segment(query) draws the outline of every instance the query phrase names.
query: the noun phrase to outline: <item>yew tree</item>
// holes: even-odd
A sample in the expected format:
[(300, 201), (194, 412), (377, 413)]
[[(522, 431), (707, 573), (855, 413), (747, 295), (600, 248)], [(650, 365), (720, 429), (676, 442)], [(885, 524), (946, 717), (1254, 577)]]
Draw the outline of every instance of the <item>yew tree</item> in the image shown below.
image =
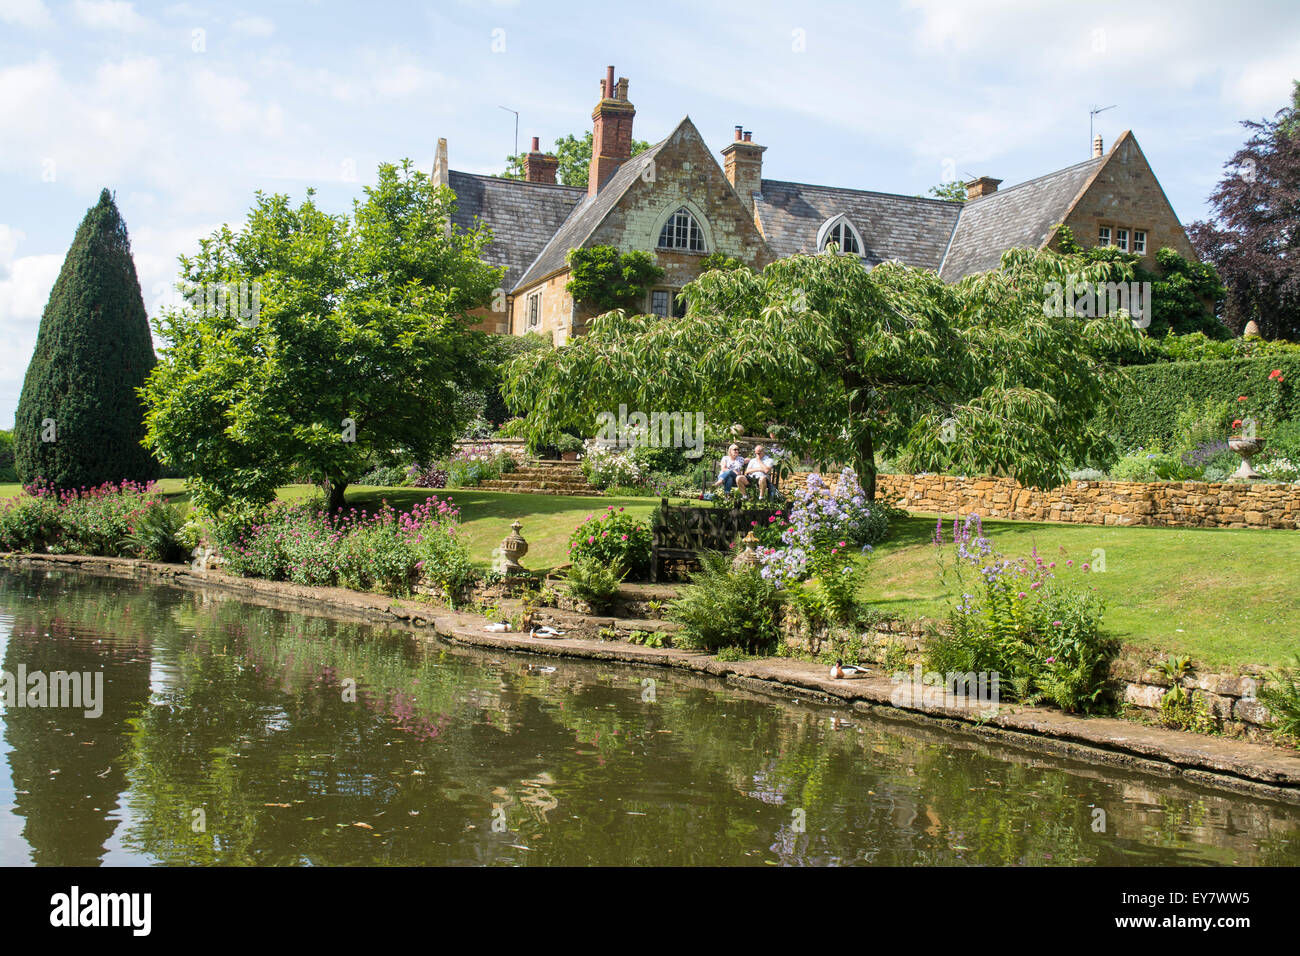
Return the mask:
[(143, 392), (148, 405), (146, 442), (162, 461), (188, 476), (197, 503), (214, 510), (232, 501), (262, 502), (271, 499), (277, 486), (300, 475), (322, 486), (331, 509), (342, 506), (345, 486), (374, 460), (398, 450), (419, 461), (446, 451), (465, 424), (465, 403), (456, 400), (467, 390), (488, 384), (487, 336), (469, 330), (468, 310), (489, 303), (502, 273), (481, 260), (487, 234), (449, 230), (454, 195), (406, 163), (380, 165), (376, 181), (353, 206), (350, 217), (320, 210), (311, 192), (295, 207), (286, 196), (259, 194), (245, 224), (237, 232), (225, 226), (201, 242), (197, 255), (181, 257), (182, 288), (192, 294), (187, 307), (166, 312), (155, 324), (165, 346)]
[(680, 318), (610, 312), (594, 319), (587, 335), (560, 349), (519, 358), (509, 369), (507, 399), (514, 408), (529, 410), (528, 427), (537, 441), (565, 426), (594, 432), (597, 414), (624, 405), (644, 412), (700, 411), (713, 423), (738, 421), (753, 429), (780, 422), (788, 450), (820, 460), (851, 463), (874, 499), (878, 455), (893, 458), (912, 470), (946, 470), (1014, 476), (1026, 484), (1058, 485), (1073, 464), (1102, 456), (1109, 443), (1097, 415), (1116, 401), (1121, 371), (1111, 368), (1105, 356), (1143, 347), (1127, 312), (1085, 318), (1051, 312), (1048, 282), (1101, 282), (1132, 278), (1127, 264), (1087, 262), (1077, 256), (1018, 249), (1004, 253), (1000, 268), (948, 285), (931, 271), (886, 262), (869, 269), (856, 257), (832, 254), (794, 256), (774, 262), (757, 274), (747, 269), (708, 272), (683, 289), (688, 311)]

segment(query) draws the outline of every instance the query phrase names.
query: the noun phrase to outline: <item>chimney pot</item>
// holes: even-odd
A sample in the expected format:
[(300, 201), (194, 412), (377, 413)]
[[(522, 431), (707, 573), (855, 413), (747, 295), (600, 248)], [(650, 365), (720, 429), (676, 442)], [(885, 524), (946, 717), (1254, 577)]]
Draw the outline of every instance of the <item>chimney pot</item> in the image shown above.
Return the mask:
[(539, 137), (535, 136), (531, 138), (531, 152), (539, 152)]
[(1103, 148), (1103, 139), (1101, 134), (1097, 134), (1093, 141), (1093, 150), (1092, 154), (1094, 158), (1102, 156), (1104, 151)]
[(742, 141), (742, 127), (738, 125), (734, 129), (734, 137), (735, 141)]
[(608, 65), (604, 88), (604, 98), (613, 98), (615, 94), (615, 88), (614, 73), (615, 69), (613, 65)]
[(744, 131), (743, 136), (743, 142), (752, 142), (752, 131)]

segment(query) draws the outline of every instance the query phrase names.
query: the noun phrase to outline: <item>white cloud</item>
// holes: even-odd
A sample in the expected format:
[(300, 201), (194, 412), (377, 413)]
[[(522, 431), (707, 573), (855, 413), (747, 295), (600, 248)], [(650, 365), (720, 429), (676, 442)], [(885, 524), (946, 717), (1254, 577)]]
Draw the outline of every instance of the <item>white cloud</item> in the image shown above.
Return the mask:
[(0, 0), (0, 21), (33, 29), (42, 29), (52, 26), (54, 22), (52, 16), (42, 0)]
[(74, 0), (72, 9), (75, 16), (84, 27), (96, 30), (108, 30), (126, 32), (137, 32), (146, 26), (147, 21), (136, 12), (133, 3), (126, 0)]
[(257, 16), (235, 19), (231, 25), (234, 30), (245, 35), (264, 39), (269, 37), (275, 32), (275, 24), (268, 18)]

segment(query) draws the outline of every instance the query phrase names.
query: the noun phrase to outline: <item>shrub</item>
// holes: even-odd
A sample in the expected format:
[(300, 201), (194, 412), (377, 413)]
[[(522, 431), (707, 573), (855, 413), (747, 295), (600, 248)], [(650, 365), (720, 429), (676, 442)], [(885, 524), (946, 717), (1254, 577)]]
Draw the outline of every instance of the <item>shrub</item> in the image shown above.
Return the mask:
[(642, 480), (641, 470), (629, 455), (589, 441), (586, 445), (581, 469), (589, 484), (598, 489), (604, 490), (614, 486), (621, 487), (640, 487)]
[(445, 467), (436, 463), (429, 465), (412, 465), (407, 471), (407, 480), (410, 485), (419, 488), (441, 489), (448, 487), (448, 473)]
[(570, 539), (568, 553), (571, 561), (575, 563), (589, 559), (610, 565), (619, 564), (634, 581), (649, 573), (651, 553), (651, 532), (649, 526), (626, 513), (622, 507), (609, 506), (599, 516), (590, 513), (573, 533)]
[(1300, 655), (1296, 655), (1296, 668), (1287, 668), (1267, 674), (1265, 687), (1260, 691), (1259, 698), (1267, 707), (1272, 718), (1272, 725), (1276, 734), (1300, 740)]
[[(1101, 706), (1107, 692), (1109, 668), (1119, 651), (1119, 643), (1101, 632), (1105, 604), (1094, 589), (1080, 589), (1056, 575), (1057, 562), (1047, 562), (1035, 552), (1028, 559), (1008, 560), (997, 555), (976, 524), (972, 535), (970, 521), (953, 536), (957, 552), (956, 570), (963, 587), (962, 603), (951, 611), (946, 628), (929, 640), (925, 656), (928, 668), (943, 673), (996, 672), (1008, 695), (1029, 705), (1046, 700), (1069, 712), (1090, 712)], [(937, 529), (935, 546), (946, 548)], [(969, 580), (973, 570), (979, 581)]]
[(727, 647), (737, 647), (748, 653), (769, 653), (777, 643), (785, 596), (776, 583), (752, 569), (732, 569), (728, 556), (719, 554), (706, 554), (701, 557), (701, 569), (682, 590), (680, 597), (668, 606), (668, 618), (681, 624), (681, 630), (675, 639), (675, 644), (715, 651)]
[[(795, 494), (788, 521), (781, 529), (779, 546), (769, 544), (761, 553), (764, 575), (779, 584), (806, 579), (811, 572), (809, 564), (816, 554), (856, 547), (865, 552), (888, 535), (890, 509), (882, 503), (868, 503), (852, 469), (845, 468), (832, 487), (827, 487), (817, 474), (810, 475), (805, 486)], [(773, 531), (765, 528), (763, 534), (769, 541)]]
[(1186, 464), (1179, 456), (1155, 450), (1139, 449), (1120, 458), (1110, 470), (1109, 476), (1112, 481), (1130, 482), (1179, 481), (1199, 476), (1199, 470), (1194, 466)]
[(453, 600), (473, 574), (466, 545), (457, 534), (458, 511), (449, 503), (432, 497), (405, 513), (398, 513), (385, 502), (375, 514), (353, 508), (345, 514), (331, 517), (312, 505), (289, 507), (281, 505), (226, 513), (214, 524), (213, 537), (228, 570), (236, 574), (313, 585), (339, 585), (360, 590), (376, 590), (403, 596), (422, 583), (436, 587)]
[(0, 551), (11, 552), (43, 552), (58, 539), (61, 523), (57, 496), (49, 493), (19, 496), (0, 503)]
[(124, 553), (124, 541), (130, 535), (139, 516), (155, 503), (151, 485), (124, 482), (120, 484), (107, 483), (94, 488), (56, 492), (48, 485), (34, 484), (26, 488), (26, 495), (7, 500), (0, 507), (0, 550), (117, 556)]
[(189, 550), (182, 542), (180, 536), (184, 521), (180, 510), (161, 500), (153, 500), (137, 515), (132, 528), (120, 543), (123, 550), (149, 560), (161, 562), (177, 562), (182, 560)]
[(527, 437), (527, 419), (519, 417), (515, 417), (504, 421), (494, 433), (494, 437), (501, 438), (518, 439)]
[(573, 561), (566, 575), (569, 593), (574, 597), (589, 604), (597, 610), (606, 606), (618, 592), (621, 583), (626, 574), (623, 566), (616, 562), (606, 563), (589, 556)]
[(399, 466), (376, 466), (357, 479), (356, 484), (366, 486), (389, 487), (403, 486), (407, 481), (409, 469)]

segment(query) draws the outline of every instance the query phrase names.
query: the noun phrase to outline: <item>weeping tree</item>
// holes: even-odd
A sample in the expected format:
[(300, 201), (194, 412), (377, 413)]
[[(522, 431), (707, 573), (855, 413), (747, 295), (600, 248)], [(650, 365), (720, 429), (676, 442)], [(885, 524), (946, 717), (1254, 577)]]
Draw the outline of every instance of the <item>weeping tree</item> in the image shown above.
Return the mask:
[(688, 312), (680, 318), (610, 312), (593, 320), (588, 334), (562, 349), (520, 357), (508, 371), (507, 399), (512, 407), (529, 409), (529, 440), (542, 442), (563, 427), (593, 432), (599, 414), (619, 407), (651, 412), (700, 411), (713, 421), (737, 421), (751, 427), (780, 423), (788, 450), (823, 461), (847, 461), (858, 471), (868, 496), (875, 498), (877, 455), (891, 456), (910, 469), (1006, 475), (1034, 485), (1058, 485), (1072, 464), (1100, 458), (1111, 449), (1097, 414), (1115, 403), (1122, 373), (1110, 367), (1105, 356), (1144, 347), (1127, 311), (1098, 315), (1096, 304), (1077, 292), (1132, 278), (1131, 265), (1023, 249), (1004, 253), (1000, 268), (948, 286), (931, 271), (886, 262), (868, 270), (857, 257), (829, 254), (781, 259), (757, 274), (747, 269), (707, 272), (684, 289)]
[(24, 483), (42, 479), (62, 488), (98, 485), (108, 481), (146, 480), (157, 476), (157, 465), (142, 445), (145, 411), (137, 391), (155, 363), (148, 320), (130, 248), (126, 226), (107, 188), (79, 225), (43, 313), (34, 354), (28, 367), (16, 414), (14, 453), (18, 475)]
[(276, 487), (302, 474), (321, 486), (331, 509), (342, 507), (346, 485), (378, 458), (398, 452), (420, 461), (448, 450), (472, 413), (459, 396), (489, 383), (491, 354), (485, 334), (470, 331), (468, 311), (489, 303), (502, 272), (481, 260), (488, 236), (481, 228), (464, 233), (448, 228), (455, 195), (406, 163), (380, 165), (376, 181), (354, 205), (351, 215), (332, 215), (318, 208), (311, 193), (295, 207), (286, 196), (261, 194), (240, 231), (224, 227), (200, 243), (198, 254), (181, 257), (182, 287), (191, 296), (187, 307), (167, 311), (156, 324), (165, 348), (146, 385), (148, 444), (164, 462), (189, 477), (196, 504), (216, 510), (233, 501), (262, 502), (271, 499)]

